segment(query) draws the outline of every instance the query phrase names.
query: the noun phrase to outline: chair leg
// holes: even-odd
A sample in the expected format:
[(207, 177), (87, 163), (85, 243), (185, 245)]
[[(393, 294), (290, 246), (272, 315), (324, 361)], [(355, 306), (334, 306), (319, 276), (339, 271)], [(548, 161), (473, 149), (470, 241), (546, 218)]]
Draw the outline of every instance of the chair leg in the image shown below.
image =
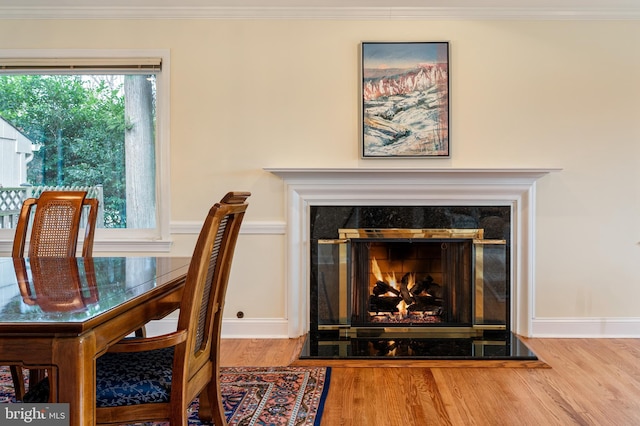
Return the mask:
[(10, 370), (14, 387), (15, 397), (17, 401), (22, 401), (24, 397), (25, 391), (25, 384), (22, 367), (18, 366), (10, 366)]
[(227, 426), (227, 423), (222, 402), (222, 397), (219, 379), (219, 373), (217, 373), (217, 378), (215, 377), (203, 390), (199, 396), (199, 404), (198, 413), (200, 420), (204, 423), (208, 423), (212, 422), (214, 425)]

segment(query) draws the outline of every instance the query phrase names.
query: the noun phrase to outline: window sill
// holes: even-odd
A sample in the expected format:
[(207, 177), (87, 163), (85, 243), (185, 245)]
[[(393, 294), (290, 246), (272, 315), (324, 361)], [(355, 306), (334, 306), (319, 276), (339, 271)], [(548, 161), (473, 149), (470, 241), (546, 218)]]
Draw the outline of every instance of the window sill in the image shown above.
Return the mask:
[[(136, 253), (140, 252), (165, 253), (171, 252), (172, 240), (146, 240), (142, 239), (138, 240), (122, 239), (110, 239), (106, 240), (98, 240), (94, 241), (93, 253)], [(12, 240), (0, 240), (0, 256), (11, 256), (12, 244)]]

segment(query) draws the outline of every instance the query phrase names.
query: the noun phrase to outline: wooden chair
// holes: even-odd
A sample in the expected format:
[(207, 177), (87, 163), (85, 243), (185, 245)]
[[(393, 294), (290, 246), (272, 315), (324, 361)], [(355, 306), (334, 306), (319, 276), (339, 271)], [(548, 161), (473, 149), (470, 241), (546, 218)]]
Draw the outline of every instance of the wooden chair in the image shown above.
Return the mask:
[(202, 421), (214, 422), (216, 426), (226, 425), (219, 384), (220, 371), (219, 358), (220, 336), (225, 295), (235, 247), (241, 223), (248, 205), (246, 200), (250, 193), (244, 192), (230, 192), (210, 209), (198, 238), (189, 267), (180, 308), (177, 331), (164, 335), (141, 339), (125, 339), (110, 348), (108, 352), (96, 360), (97, 381), (96, 392), (97, 405), (96, 412), (97, 424), (118, 424), (168, 420), (172, 426), (187, 425), (187, 410), (191, 402), (199, 395), (199, 416)]
[[(25, 200), (21, 209), (16, 228), (12, 251), (12, 258), (24, 258), (27, 239), (29, 243), (27, 257), (76, 257), (78, 237), (81, 225), (81, 217), (84, 206), (89, 206), (82, 251), (82, 257), (92, 257), (94, 235), (98, 210), (98, 199), (86, 199), (87, 191), (43, 191), (39, 198), (30, 198)], [(21, 366), (10, 366), (11, 373), (17, 400), (22, 400), (25, 393), (25, 388)], [(44, 376), (44, 371), (33, 369), (30, 374), (30, 383), (35, 383)], [(30, 229), (30, 238), (26, 238)]]
[[(92, 257), (94, 235), (98, 210), (98, 199), (86, 199), (86, 191), (43, 191), (39, 198), (30, 198), (25, 200), (22, 206), (17, 225), (13, 244), (12, 257), (24, 257), (27, 238), (28, 229), (31, 228), (29, 243), (28, 257), (42, 256), (55, 257), (75, 257), (83, 207), (89, 205), (89, 210), (83, 243), (82, 257)], [(33, 207), (35, 207), (35, 213), (31, 215)], [(32, 226), (29, 225), (33, 216)]]

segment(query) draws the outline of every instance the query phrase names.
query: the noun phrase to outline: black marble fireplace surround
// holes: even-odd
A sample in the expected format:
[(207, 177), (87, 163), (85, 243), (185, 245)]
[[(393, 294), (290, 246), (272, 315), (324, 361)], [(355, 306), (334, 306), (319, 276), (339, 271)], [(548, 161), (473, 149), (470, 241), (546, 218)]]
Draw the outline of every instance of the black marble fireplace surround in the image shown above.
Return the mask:
[[(510, 331), (510, 290), (509, 274), (511, 231), (511, 206), (322, 206), (309, 206), (310, 238), (310, 329), (301, 359), (417, 359), (477, 359), (506, 360), (537, 360), (536, 356)], [(498, 306), (504, 311), (498, 314), (499, 321), (495, 324), (475, 324), (470, 315), (461, 315), (454, 321), (443, 314), (443, 323), (426, 324), (362, 324), (362, 314), (354, 315), (355, 308), (349, 307), (347, 315), (340, 324), (327, 324), (326, 304), (335, 297), (326, 293), (328, 288), (336, 287), (332, 283), (336, 278), (321, 265), (320, 244), (326, 240), (340, 240), (339, 229), (453, 229), (464, 230), (481, 229), (486, 240), (504, 240), (504, 264), (507, 272), (503, 274), (503, 304)], [(473, 313), (474, 290), (469, 290), (469, 298), (456, 302)], [(351, 266), (346, 274), (352, 276)], [(354, 294), (350, 288), (347, 293)]]

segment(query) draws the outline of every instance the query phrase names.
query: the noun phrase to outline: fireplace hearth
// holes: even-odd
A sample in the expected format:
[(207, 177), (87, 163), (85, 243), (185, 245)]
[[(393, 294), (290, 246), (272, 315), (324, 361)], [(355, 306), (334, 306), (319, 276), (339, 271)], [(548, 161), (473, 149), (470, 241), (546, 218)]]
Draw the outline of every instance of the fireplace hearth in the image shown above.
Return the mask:
[(377, 329), (360, 329), (350, 334), (343, 334), (338, 331), (326, 331), (313, 332), (308, 335), (300, 355), (300, 360), (382, 360), (462, 360), (537, 361), (537, 357), (516, 335), (508, 331), (486, 330), (476, 332), (448, 330), (415, 331), (381, 328)]

